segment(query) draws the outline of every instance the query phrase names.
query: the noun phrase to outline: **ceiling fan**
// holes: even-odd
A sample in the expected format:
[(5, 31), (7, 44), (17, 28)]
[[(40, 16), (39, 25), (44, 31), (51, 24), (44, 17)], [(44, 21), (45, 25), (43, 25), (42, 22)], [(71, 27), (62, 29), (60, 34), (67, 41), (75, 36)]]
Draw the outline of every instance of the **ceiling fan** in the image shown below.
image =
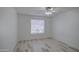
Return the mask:
[(55, 7), (45, 7), (45, 14), (49, 16), (50, 15), (52, 15), (55, 11), (56, 13), (55, 8)]

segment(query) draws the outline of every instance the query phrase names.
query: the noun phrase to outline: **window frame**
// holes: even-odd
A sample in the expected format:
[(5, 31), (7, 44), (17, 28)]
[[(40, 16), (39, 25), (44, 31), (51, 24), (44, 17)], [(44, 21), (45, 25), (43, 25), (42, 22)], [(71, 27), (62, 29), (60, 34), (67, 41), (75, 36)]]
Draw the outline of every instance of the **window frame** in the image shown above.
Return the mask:
[[(31, 19), (31, 34), (42, 34), (45, 33), (45, 20), (42, 19)], [(36, 21), (35, 25), (37, 23), (37, 25), (36, 26), (41, 26), (41, 25), (44, 25), (38, 29), (37, 29), (38, 30), (37, 32), (34, 32), (32, 28), (33, 25), (32, 25), (34, 21)], [(41, 31), (40, 33), (39, 31)], [(39, 22), (41, 22), (39, 23)], [(38, 23), (37, 22), (38, 22)], [(41, 29), (40, 29), (41, 28)]]

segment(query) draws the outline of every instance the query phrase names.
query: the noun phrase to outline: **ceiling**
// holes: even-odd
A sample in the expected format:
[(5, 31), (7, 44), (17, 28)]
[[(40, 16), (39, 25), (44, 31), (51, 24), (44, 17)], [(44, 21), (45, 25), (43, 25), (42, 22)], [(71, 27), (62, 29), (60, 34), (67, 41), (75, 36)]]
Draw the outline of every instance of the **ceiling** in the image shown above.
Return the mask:
[[(15, 7), (15, 8), (17, 12), (17, 13), (22, 14), (30, 15), (41, 16), (48, 16), (45, 14), (45, 10), (44, 7)], [(76, 8), (74, 7), (57, 7), (56, 6), (55, 11), (57, 11), (50, 16), (53, 16), (57, 14), (61, 14), (59, 13), (65, 12)]]

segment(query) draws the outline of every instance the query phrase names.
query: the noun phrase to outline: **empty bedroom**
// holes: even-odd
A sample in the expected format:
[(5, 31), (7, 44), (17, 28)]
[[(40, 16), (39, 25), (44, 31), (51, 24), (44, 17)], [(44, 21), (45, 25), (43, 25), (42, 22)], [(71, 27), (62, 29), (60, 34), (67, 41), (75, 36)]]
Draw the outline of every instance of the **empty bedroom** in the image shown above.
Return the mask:
[(0, 52), (79, 52), (79, 8), (77, 7), (0, 7)]

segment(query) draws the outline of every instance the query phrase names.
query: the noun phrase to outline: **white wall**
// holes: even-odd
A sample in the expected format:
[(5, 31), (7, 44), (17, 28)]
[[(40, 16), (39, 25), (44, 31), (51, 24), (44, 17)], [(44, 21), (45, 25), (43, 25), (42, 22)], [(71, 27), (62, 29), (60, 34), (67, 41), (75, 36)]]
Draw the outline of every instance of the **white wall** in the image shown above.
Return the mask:
[[(18, 34), (19, 32), (18, 36), (18, 40), (26, 40), (35, 39), (42, 38), (46, 38), (51, 36), (51, 34), (50, 29), (51, 31), (50, 27), (51, 23), (50, 25), (51, 20), (49, 18), (45, 17), (32, 16), (28, 15), (18, 14), (18, 19), (19, 25), (18, 23), (19, 30)], [(45, 20), (45, 33), (43, 34), (32, 34), (31, 36), (31, 19), (41, 19)]]
[(52, 33), (52, 37), (57, 40), (61, 41), (77, 49), (79, 49), (79, 8), (75, 8), (74, 10), (69, 10), (71, 11), (64, 12), (61, 14), (56, 15), (52, 20), (52, 30), (53, 28)]
[(16, 44), (17, 36), (17, 16), (15, 10), (16, 9), (9, 7), (11, 8), (7, 7), (8, 8), (4, 7), (5, 8), (0, 7), (0, 51), (13, 51), (14, 48)]

